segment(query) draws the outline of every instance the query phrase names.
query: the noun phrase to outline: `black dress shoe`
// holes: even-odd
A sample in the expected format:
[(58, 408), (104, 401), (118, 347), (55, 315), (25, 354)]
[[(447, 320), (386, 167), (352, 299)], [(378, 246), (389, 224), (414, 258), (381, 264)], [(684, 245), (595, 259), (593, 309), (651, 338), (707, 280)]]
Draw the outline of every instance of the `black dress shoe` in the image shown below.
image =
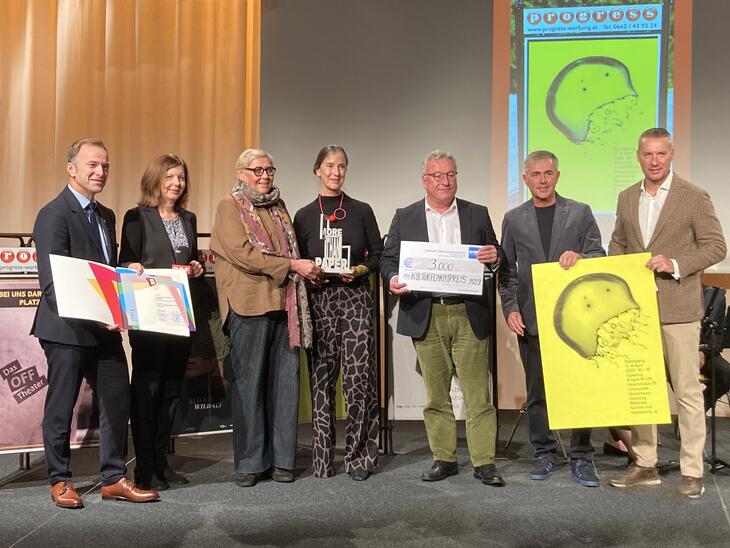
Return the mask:
[(497, 486), (504, 486), (505, 484), (504, 480), (498, 473), (494, 464), (487, 464), (476, 467), (474, 470), (474, 477), (486, 485)]
[(189, 483), (189, 481), (186, 476), (182, 474), (177, 472), (168, 466), (161, 474), (157, 474), (158, 478), (163, 479), (167, 482), (170, 483), (182, 485), (185, 485)]
[(234, 473), (234, 479), (235, 483), (240, 487), (250, 487), (255, 486), (258, 480), (258, 474), (248, 473)]
[(276, 482), (285, 483), (291, 483), (295, 481), (294, 475), (292, 471), (286, 469), (275, 467), (273, 467), (271, 471), (271, 479)]
[(370, 475), (370, 471), (363, 469), (351, 470), (350, 475), (351, 479), (355, 481), (364, 481), (368, 479)]
[(458, 474), (458, 462), (450, 462), (435, 460), (431, 469), (422, 473), (421, 479), (424, 481), (439, 481)]
[(168, 481), (163, 477), (158, 476), (160, 475), (154, 474), (150, 483), (149, 489), (153, 489), (159, 491), (164, 491), (170, 489), (170, 485)]

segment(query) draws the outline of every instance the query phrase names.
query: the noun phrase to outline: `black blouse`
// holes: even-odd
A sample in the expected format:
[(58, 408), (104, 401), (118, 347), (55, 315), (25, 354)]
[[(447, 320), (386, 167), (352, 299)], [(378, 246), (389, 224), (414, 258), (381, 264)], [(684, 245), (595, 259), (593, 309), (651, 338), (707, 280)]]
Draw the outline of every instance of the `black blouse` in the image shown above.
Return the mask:
[[(350, 266), (366, 265), (371, 273), (376, 272), (383, 245), (376, 219), (372, 209), (367, 203), (356, 200), (344, 194), (341, 205), (346, 212), (346, 218), (330, 222), (330, 228), (342, 228), (343, 245), (350, 245), (351, 260)], [(314, 201), (300, 209), (295, 215), (294, 226), (300, 251), (302, 258), (312, 259), (324, 256), (324, 240), (319, 238), (320, 218), (321, 214), (319, 200)], [(327, 217), (340, 205), (341, 196), (321, 196), (322, 210)], [(348, 285), (368, 283), (368, 276), (361, 276)], [(330, 284), (341, 284), (340, 278), (331, 278)]]

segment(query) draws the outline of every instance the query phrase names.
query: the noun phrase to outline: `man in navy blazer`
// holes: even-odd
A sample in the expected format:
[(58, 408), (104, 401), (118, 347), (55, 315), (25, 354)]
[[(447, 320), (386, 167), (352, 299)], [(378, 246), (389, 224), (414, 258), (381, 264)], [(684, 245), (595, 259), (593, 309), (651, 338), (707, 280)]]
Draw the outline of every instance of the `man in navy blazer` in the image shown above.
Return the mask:
[[(535, 449), (536, 462), (528, 477), (534, 480), (546, 480), (556, 469), (555, 460), (558, 444), (548, 425), (545, 390), (539, 344), (532, 276), (532, 264), (558, 261), (563, 268), (570, 268), (582, 257), (594, 257), (605, 256), (598, 227), (589, 205), (561, 197), (556, 192), (556, 185), (560, 176), (557, 157), (550, 151), (534, 151), (525, 158), (523, 179), (533, 196), (530, 200), (507, 212), (502, 224), (502, 247), (506, 256), (500, 268), (499, 287), (503, 311), (510, 329), (517, 334), (520, 352), (525, 373), (527, 392), (526, 408), (529, 426), (529, 439)], [(576, 429), (572, 431), (571, 448), (571, 470), (573, 478), (584, 486), (595, 487), (600, 484), (592, 462), (593, 450), (590, 439), (591, 429)]]
[(42, 427), (45, 453), (51, 486), (51, 499), (61, 508), (81, 508), (83, 504), (71, 481), (70, 460), (70, 429), (72, 417), (82, 378), (86, 378), (93, 390), (99, 407), (101, 492), (103, 498), (120, 499), (136, 502), (143, 502), (159, 499), (157, 492), (141, 490), (126, 478), (127, 425), (129, 414), (129, 383), (127, 363), (122, 345), (119, 326), (105, 326), (96, 322), (59, 317), (49, 257), (53, 254), (116, 265), (115, 217), (113, 211), (95, 201), (95, 195), (103, 190), (109, 174), (108, 153), (103, 142), (96, 139), (84, 139), (73, 143), (68, 149), (66, 168), (69, 178), (68, 187), (38, 212), (33, 232), (37, 253), (39, 281), (42, 292), (31, 333), (38, 338), (48, 361), (48, 383)]
[(453, 375), (459, 378), (466, 410), (466, 434), (475, 477), (485, 484), (497, 486), (505, 485), (494, 465), (496, 434), (496, 411), (489, 399), (489, 360), (487, 338), (493, 331), (490, 311), (492, 302), (485, 283), (482, 295), (438, 294), (412, 290), (398, 280), (400, 241), (412, 241), (480, 245), (476, 259), (491, 269), (499, 263), (500, 252), (487, 208), (455, 197), (457, 189), (457, 170), (455, 158), (450, 153), (436, 150), (427, 155), (422, 166), (422, 181), (427, 197), (395, 212), (379, 265), (384, 281), (391, 293), (400, 297), (397, 332), (412, 338), (419, 362), (428, 400), (424, 410), (424, 421), (434, 462), (432, 468), (422, 474), (423, 481), (438, 481), (458, 473), (456, 449), (456, 423), (449, 392)]

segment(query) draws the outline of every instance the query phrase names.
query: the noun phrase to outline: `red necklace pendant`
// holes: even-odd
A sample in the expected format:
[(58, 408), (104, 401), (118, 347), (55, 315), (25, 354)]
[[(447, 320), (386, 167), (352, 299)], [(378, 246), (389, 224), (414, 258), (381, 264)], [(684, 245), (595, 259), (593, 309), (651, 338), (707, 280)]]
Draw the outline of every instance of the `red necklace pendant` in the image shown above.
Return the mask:
[(340, 203), (333, 213), (329, 215), (325, 215), (323, 210), (322, 199), (322, 195), (318, 193), (318, 201), (322, 217), (326, 219), (330, 222), (342, 221), (346, 218), (347, 212), (343, 207), (344, 193), (341, 193)]

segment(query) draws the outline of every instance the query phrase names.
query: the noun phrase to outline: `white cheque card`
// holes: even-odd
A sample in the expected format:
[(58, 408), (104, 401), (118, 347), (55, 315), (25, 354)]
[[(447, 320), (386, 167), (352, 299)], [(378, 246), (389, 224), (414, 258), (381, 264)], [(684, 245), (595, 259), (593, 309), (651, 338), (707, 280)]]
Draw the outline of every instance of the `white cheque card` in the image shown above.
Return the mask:
[(484, 265), (476, 259), (476, 255), (481, 246), (473, 245), (402, 241), (400, 249), (399, 281), (406, 284), (410, 290), (438, 293), (470, 294), (477, 295), (482, 294), (484, 274)]

